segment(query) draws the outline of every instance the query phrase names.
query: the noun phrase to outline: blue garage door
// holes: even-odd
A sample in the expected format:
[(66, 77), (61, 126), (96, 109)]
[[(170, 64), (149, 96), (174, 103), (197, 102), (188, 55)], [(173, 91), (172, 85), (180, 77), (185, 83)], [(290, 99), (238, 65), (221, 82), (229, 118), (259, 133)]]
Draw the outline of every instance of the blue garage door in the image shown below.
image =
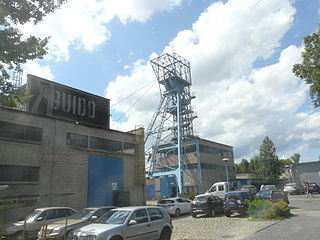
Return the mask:
[(88, 163), (88, 188), (87, 203), (88, 207), (97, 206), (104, 206), (113, 204), (113, 191), (119, 191), (123, 190), (123, 166), (122, 159), (101, 157), (99, 156), (89, 156)]

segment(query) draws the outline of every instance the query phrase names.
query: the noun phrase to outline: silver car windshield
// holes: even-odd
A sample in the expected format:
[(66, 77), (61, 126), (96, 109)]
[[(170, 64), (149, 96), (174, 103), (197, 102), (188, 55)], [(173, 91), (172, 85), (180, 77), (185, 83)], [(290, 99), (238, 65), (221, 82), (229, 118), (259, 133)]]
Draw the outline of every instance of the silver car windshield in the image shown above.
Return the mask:
[(110, 211), (103, 216), (98, 220), (99, 223), (110, 224), (123, 224), (129, 215), (130, 215), (131, 211), (117, 210), (113, 211)]
[(34, 210), (34, 211), (27, 215), (23, 220), (29, 221), (33, 219), (37, 214), (41, 212), (41, 210)]
[(70, 218), (74, 219), (86, 219), (91, 217), (95, 212), (95, 210), (89, 209), (84, 209), (79, 212), (75, 214)]

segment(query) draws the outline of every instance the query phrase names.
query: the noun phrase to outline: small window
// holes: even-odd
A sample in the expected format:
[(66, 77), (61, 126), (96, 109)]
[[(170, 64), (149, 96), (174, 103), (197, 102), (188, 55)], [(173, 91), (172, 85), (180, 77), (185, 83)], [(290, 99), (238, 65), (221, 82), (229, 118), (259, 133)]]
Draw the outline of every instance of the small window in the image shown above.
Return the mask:
[(13, 182), (20, 183), (35, 183), (39, 182), (39, 175), (40, 167), (30, 166), (26, 166), (6, 165), (0, 165), (0, 183), (15, 183)]
[(88, 148), (88, 136), (72, 133), (67, 133), (67, 145), (69, 146), (85, 148)]
[(147, 213), (145, 209), (142, 209), (138, 210), (133, 213), (131, 218), (129, 219), (131, 220), (135, 220), (138, 224), (148, 222), (148, 218)]
[(154, 208), (148, 208), (147, 210), (150, 216), (151, 221), (154, 221), (159, 220), (164, 218), (164, 216), (162, 212), (161, 213), (160, 209)]
[(183, 199), (179, 198), (175, 200), (180, 203), (184, 202)]
[(220, 191), (224, 191), (224, 185), (218, 185), (218, 190)]

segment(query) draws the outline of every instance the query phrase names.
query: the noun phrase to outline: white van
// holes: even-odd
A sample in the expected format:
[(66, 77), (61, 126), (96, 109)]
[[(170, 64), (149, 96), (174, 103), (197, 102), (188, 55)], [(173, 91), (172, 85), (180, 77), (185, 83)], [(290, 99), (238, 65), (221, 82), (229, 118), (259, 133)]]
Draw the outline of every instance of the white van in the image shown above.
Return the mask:
[[(211, 186), (207, 192), (208, 193), (212, 195), (217, 196), (223, 199), (225, 195), (225, 194), (228, 190), (227, 189), (227, 182), (218, 182), (216, 183), (215, 183)], [(229, 185), (229, 192), (231, 188), (230, 187), (230, 182)]]

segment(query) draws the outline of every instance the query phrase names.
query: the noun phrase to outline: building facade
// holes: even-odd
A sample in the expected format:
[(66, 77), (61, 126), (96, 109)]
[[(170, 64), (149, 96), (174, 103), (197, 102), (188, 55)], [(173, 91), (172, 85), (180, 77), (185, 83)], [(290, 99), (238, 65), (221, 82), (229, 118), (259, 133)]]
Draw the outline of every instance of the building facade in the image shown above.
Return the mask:
[(292, 164), (291, 167), (292, 179), (298, 186), (302, 186), (307, 183), (316, 183), (320, 186), (320, 161), (317, 161), (313, 162), (305, 162), (297, 164)]
[[(0, 107), (0, 185), (7, 186), (0, 193), (0, 213), (5, 214), (7, 218), (23, 216), (27, 212), (36, 207), (59, 206), (68, 206), (79, 210), (85, 207), (92, 206), (114, 205), (118, 206), (135, 205), (145, 205), (145, 197), (143, 129), (139, 129), (128, 132), (122, 132), (109, 129), (109, 120), (100, 122), (95, 125), (94, 117), (104, 118), (99, 115), (98, 104), (75, 94), (70, 97), (66, 94), (61, 94), (61, 109), (72, 115), (73, 107), (76, 114), (79, 109), (79, 116), (72, 118), (59, 113), (57, 109), (58, 103), (55, 85), (52, 103), (53, 110), (47, 109), (44, 114), (30, 111), (22, 111)], [(45, 102), (50, 107), (48, 96), (46, 94), (47, 101), (33, 101), (34, 105), (43, 110), (41, 103)], [(81, 115), (87, 116), (90, 122), (80, 119)], [(63, 93), (64, 85), (59, 85), (59, 89)], [(72, 107), (71, 103), (74, 99), (77, 105)], [(81, 107), (80, 103), (87, 104)], [(42, 82), (47, 83), (42, 78)], [(51, 111), (51, 115), (46, 114)]]

